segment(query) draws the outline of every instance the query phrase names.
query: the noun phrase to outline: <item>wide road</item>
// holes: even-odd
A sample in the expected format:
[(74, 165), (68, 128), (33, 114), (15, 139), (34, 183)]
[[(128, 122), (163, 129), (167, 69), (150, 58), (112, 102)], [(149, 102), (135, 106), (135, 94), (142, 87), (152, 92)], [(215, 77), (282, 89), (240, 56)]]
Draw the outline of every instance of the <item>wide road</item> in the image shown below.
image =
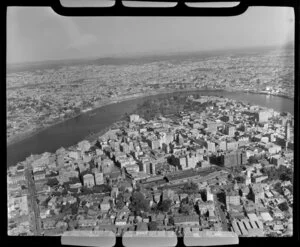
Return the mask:
[(26, 177), (28, 184), (28, 194), (29, 192), (28, 198), (30, 202), (30, 210), (32, 214), (33, 218), (32, 221), (34, 234), (37, 235), (41, 235), (41, 223), (40, 218), (39, 209), (36, 198), (36, 190), (35, 185), (31, 171), (28, 167), (25, 172)]
[(217, 216), (221, 219), (222, 227), (223, 231), (228, 231), (228, 226), (226, 217), (225, 213), (222, 209), (221, 206), (221, 202), (219, 201), (218, 200), (216, 195), (214, 195), (214, 199), (216, 208), (216, 212)]

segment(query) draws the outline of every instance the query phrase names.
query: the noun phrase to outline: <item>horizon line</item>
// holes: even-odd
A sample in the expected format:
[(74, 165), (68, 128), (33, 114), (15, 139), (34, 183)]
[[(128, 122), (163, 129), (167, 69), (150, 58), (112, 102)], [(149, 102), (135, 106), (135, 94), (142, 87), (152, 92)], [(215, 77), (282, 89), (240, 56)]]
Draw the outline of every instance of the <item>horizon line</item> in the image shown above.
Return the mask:
[(193, 53), (197, 54), (210, 52), (214, 52), (239, 51), (243, 50), (248, 51), (246, 50), (261, 49), (274, 49), (279, 48), (294, 47), (294, 42), (287, 42), (286, 44), (278, 45), (253, 46), (245, 47), (233, 48), (235, 47), (229, 48), (220, 48), (205, 50), (201, 50), (179, 51), (167, 51), (160, 53), (160, 51), (148, 52), (138, 52), (130, 54), (126, 53), (106, 55), (104, 56), (80, 57), (76, 58), (49, 59), (41, 60), (14, 62), (6, 63), (7, 68), (13, 66), (17, 66), (28, 65), (37, 63), (41, 62), (42, 63), (61, 62), (85, 60), (87, 61), (101, 59), (107, 59), (112, 58), (112, 59), (135, 58), (142, 58), (151, 57), (168, 56), (181, 55)]

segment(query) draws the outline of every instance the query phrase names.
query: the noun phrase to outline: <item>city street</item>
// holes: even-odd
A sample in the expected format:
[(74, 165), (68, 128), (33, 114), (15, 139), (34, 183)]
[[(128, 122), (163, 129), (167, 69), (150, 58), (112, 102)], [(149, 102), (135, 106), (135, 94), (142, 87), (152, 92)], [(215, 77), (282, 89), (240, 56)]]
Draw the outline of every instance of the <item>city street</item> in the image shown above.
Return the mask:
[(30, 215), (31, 223), (32, 223), (33, 229), (35, 235), (40, 235), (41, 233), (41, 224), (39, 214), (39, 208), (37, 204), (36, 197), (36, 190), (35, 186), (31, 172), (31, 170), (27, 168), (25, 172), (28, 183), (28, 193), (29, 209), (31, 213)]
[(224, 231), (228, 231), (228, 226), (226, 217), (225, 213), (221, 208), (221, 204), (218, 200), (216, 195), (214, 195), (214, 199), (216, 208), (216, 215), (217, 215), (220, 220), (221, 218), (222, 227)]

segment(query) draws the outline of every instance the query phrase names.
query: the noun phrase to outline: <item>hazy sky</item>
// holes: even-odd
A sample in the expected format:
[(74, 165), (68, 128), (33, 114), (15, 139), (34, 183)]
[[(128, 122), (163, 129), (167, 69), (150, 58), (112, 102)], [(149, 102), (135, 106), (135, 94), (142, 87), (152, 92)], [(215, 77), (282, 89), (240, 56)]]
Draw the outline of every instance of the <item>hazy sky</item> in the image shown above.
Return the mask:
[(244, 14), (234, 17), (64, 17), (57, 14), (49, 7), (9, 7), (7, 11), (7, 59), (8, 63), (62, 59), (115, 56), (130, 55), (145, 53), (159, 54), (170, 52), (197, 51), (220, 49), (265, 46), (280, 46), (292, 41), (294, 37), (294, 14), (292, 8), (251, 7)]

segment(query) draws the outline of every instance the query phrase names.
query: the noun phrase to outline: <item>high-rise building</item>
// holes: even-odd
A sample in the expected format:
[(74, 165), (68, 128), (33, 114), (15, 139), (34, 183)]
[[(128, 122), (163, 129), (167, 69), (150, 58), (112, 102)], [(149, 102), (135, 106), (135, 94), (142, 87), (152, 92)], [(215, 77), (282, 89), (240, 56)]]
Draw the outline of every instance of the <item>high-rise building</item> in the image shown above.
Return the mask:
[(264, 198), (264, 193), (263, 186), (260, 184), (255, 183), (257, 184), (253, 184), (251, 188), (252, 193), (253, 197), (255, 203), (259, 203), (260, 200), (264, 200), (265, 196)]
[(240, 205), (240, 196), (238, 191), (234, 190), (230, 190), (226, 192), (226, 208), (229, 209), (230, 209), (230, 205), (234, 205), (236, 206)]
[(228, 150), (227, 149), (227, 142), (225, 141), (221, 141), (219, 145), (219, 149), (223, 150), (224, 151)]
[(142, 164), (142, 171), (148, 174), (151, 174), (151, 166), (150, 161), (143, 161)]
[(150, 163), (150, 173), (153, 175), (157, 174), (156, 173), (156, 165), (154, 163)]
[(89, 188), (94, 186), (95, 184), (94, 178), (93, 174), (86, 174), (83, 176), (83, 180), (84, 186), (85, 186)]
[(187, 155), (186, 158), (186, 163), (188, 168), (195, 168), (199, 160), (199, 156), (195, 153), (191, 153)]
[(209, 201), (214, 201), (213, 197), (213, 193), (212, 195), (210, 188), (208, 186), (206, 189), (206, 200)]
[(236, 141), (228, 141), (227, 144), (227, 150), (237, 150), (239, 145), (240, 144)]
[(225, 134), (231, 137), (234, 137), (235, 135), (235, 126), (227, 124), (225, 127)]
[(170, 148), (169, 144), (163, 143), (162, 146), (162, 150), (166, 153), (170, 153)]
[(246, 153), (239, 150), (235, 151), (234, 151), (221, 155), (221, 165), (227, 167), (232, 167), (236, 166), (245, 165), (247, 162), (247, 158)]
[(210, 152), (216, 152), (215, 143), (213, 142), (207, 141), (207, 150)]
[(271, 112), (267, 111), (262, 111), (258, 112), (258, 120), (260, 123), (267, 122), (271, 116)]
[(98, 172), (96, 173), (95, 174), (95, 183), (96, 185), (100, 185), (104, 183), (103, 173)]

